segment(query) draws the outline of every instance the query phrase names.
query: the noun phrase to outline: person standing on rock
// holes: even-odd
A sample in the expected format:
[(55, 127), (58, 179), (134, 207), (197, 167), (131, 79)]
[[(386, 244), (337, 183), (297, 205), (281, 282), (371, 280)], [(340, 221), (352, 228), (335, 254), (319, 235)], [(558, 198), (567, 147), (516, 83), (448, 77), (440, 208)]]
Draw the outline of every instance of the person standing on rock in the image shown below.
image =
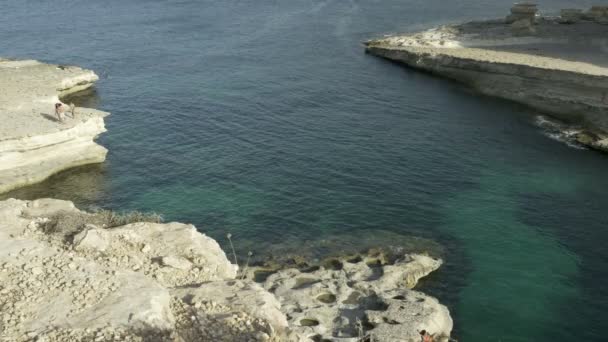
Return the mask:
[(434, 342), (433, 336), (429, 334), (426, 330), (422, 330), (419, 332), (421, 336), (421, 341), (424, 342)]
[[(66, 111), (65, 106), (61, 103), (59, 102), (55, 104), (55, 113), (58, 118), (59, 121), (64, 122), (65, 122), (65, 117)], [(69, 106), (72, 118), (75, 118), (75, 105), (71, 102)]]
[(63, 103), (56, 103), (55, 106), (55, 113), (59, 121), (63, 123), (65, 122), (64, 119), (65, 108), (64, 107), (62, 104)]

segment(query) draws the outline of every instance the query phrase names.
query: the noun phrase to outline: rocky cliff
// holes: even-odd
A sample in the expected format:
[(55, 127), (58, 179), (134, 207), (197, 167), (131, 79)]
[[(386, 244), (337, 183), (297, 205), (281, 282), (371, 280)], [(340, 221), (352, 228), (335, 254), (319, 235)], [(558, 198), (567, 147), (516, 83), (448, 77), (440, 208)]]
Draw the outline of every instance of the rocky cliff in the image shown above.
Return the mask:
[(580, 125), (580, 131), (576, 136), (579, 142), (597, 149), (608, 151), (608, 57), (608, 41), (606, 37), (608, 26), (593, 21), (567, 22), (559, 18), (541, 18), (532, 23), (520, 20), (510, 24), (501, 20), (468, 23), (460, 25), (445, 26), (418, 33), (384, 38), (367, 42), (366, 51), (372, 54), (402, 63), (406, 65), (465, 83), (481, 93), (514, 101), (525, 104), (571, 124)]
[(115, 226), (116, 216), (112, 214), (88, 213), (77, 210), (71, 202), (49, 199), (25, 201), (11, 199), (0, 203), (0, 340), (9, 341), (282, 341), (419, 341), (418, 330), (425, 329), (437, 335), (437, 340), (446, 340), (453, 327), (448, 310), (435, 299), (411, 289), (417, 281), (439, 267), (442, 261), (423, 255), (402, 255), (390, 261), (368, 255), (340, 260), (306, 270), (283, 269), (256, 283), (229, 261), (216, 241), (200, 233), (191, 224), (142, 222)]
[(33, 60), (20, 61), (0, 60), (0, 117), (2, 121), (0, 128), (0, 192), (5, 192), (18, 187), (42, 181), (53, 174), (71, 167), (104, 161), (107, 150), (93, 141), (97, 136), (105, 131), (103, 119), (108, 113), (86, 108), (77, 108), (66, 116), (65, 122), (61, 122), (55, 117), (54, 104), (60, 101), (60, 97), (91, 87), (98, 78), (94, 72), (76, 67), (44, 64)]

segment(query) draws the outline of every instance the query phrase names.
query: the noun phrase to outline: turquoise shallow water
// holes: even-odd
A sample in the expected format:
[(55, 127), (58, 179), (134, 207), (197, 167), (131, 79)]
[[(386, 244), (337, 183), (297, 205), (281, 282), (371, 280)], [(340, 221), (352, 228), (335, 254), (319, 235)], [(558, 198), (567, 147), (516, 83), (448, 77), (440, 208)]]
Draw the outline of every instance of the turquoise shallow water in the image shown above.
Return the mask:
[[(285, 249), (293, 253), (315, 248), (317, 252), (366, 245), (399, 245), (416, 243), (434, 249), (427, 239), (439, 243), (447, 265), (420, 285), (422, 289), (439, 297), (449, 307), (455, 319), (457, 338), (462, 341), (558, 341), (572, 339), (602, 341), (608, 304), (608, 252), (602, 243), (608, 239), (607, 156), (572, 148), (549, 138), (533, 123), (537, 113), (510, 103), (477, 96), (463, 87), (364, 54), (360, 41), (386, 33), (415, 30), (441, 23), (504, 15), (510, 1), (313, 1), (103, 1), (58, 0), (51, 3), (10, 0), (3, 3), (6, 15), (0, 18), (0, 56), (31, 58), (92, 68), (102, 76), (95, 93), (78, 101), (113, 113), (107, 120), (108, 132), (98, 140), (111, 151), (105, 164), (67, 171), (43, 183), (2, 196), (28, 198), (46, 196), (72, 199), (80, 205), (158, 211), (169, 220), (189, 221), (224, 244), (224, 234), (231, 232), (241, 254), (250, 249), (260, 256)], [(541, 1), (541, 7), (551, 10), (574, 5), (569, 1)], [(583, 0), (577, 6), (591, 5)]]

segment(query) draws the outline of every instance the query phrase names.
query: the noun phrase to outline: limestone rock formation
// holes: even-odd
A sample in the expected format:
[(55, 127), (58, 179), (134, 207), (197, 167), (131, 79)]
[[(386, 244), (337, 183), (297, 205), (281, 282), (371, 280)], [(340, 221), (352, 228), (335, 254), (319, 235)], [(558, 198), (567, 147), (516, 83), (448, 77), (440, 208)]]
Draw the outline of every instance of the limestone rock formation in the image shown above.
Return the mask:
[(60, 98), (71, 93), (89, 88), (99, 79), (94, 72), (76, 67), (44, 64), (33, 60), (17, 61), (0, 59), (0, 117), (3, 123), (0, 127), (0, 193), (22, 186), (41, 181), (53, 174), (71, 167), (104, 161), (107, 151), (93, 141), (97, 136), (105, 131), (104, 118), (108, 113), (86, 108), (78, 108), (61, 123), (55, 118), (54, 103), (60, 102)]
[[(269, 302), (267, 308), (273, 308), (273, 296), (250, 283), (252, 290), (242, 292), (248, 300), (224, 300), (224, 307), (244, 303), (231, 312), (239, 317), (226, 323), (225, 317), (218, 314), (216, 308), (197, 308), (183, 301), (173, 291), (184, 293), (189, 285), (195, 293), (202, 283), (209, 284), (202, 289), (209, 292), (224, 285), (224, 279), (234, 279), (237, 267), (231, 264), (215, 241), (197, 232), (193, 226), (176, 223), (163, 224), (139, 223), (108, 229), (86, 225), (82, 231), (75, 234), (71, 226), (61, 231), (55, 226), (51, 232), (45, 228), (50, 219), (59, 215), (88, 215), (75, 208), (71, 202), (47, 199), (32, 201), (10, 200), (0, 202), (0, 341), (27, 341), (37, 339), (48, 341), (113, 341), (115, 337), (120, 340), (145, 341), (168, 341), (231, 340), (242, 334), (248, 336), (241, 327), (247, 327), (247, 322), (241, 318), (244, 308), (255, 307), (262, 301)], [(250, 311), (260, 325), (268, 329), (267, 339), (256, 338), (261, 329), (251, 328), (252, 341), (277, 339), (278, 331), (285, 332), (285, 319), (275, 305), (274, 316), (257, 315), (256, 311)], [(221, 339), (214, 339), (200, 322), (191, 322), (192, 312), (202, 317), (212, 311), (206, 322), (215, 324), (221, 319), (223, 324), (231, 328)], [(161, 260), (167, 255), (193, 265), (190, 269), (166, 267)]]
[[(285, 314), (281, 310), (281, 305), (274, 296), (263, 289), (260, 285), (244, 280), (229, 280), (205, 283), (200, 286), (176, 288), (172, 291), (173, 295), (181, 299), (195, 308), (207, 308), (204, 310), (200, 310), (196, 313), (199, 320), (206, 324), (201, 324), (207, 335), (213, 336), (216, 340), (220, 341), (231, 335), (251, 335), (256, 336), (262, 340), (269, 340), (271, 336), (279, 334), (287, 338), (286, 333), (288, 329), (288, 325)], [(244, 325), (235, 329), (233, 321), (237, 319), (244, 321)]]
[(417, 341), (420, 337), (417, 332), (424, 329), (437, 335), (437, 340), (447, 339), (452, 329), (453, 324), (447, 308), (434, 299), (419, 292), (410, 290), (418, 280), (441, 266), (441, 261), (424, 255), (411, 255), (391, 265), (381, 265), (376, 259), (362, 258), (345, 261), (336, 261), (327, 266), (306, 273), (295, 269), (282, 270), (268, 277), (264, 284), (265, 288), (276, 296), (282, 305), (282, 309), (287, 315), (290, 326), (300, 334), (315, 341), (359, 341), (367, 339), (374, 341)]
[[(578, 140), (595, 149), (608, 151), (608, 82), (608, 60), (605, 53), (608, 40), (605, 27), (593, 21), (582, 21), (569, 25), (559, 25), (560, 18), (539, 18), (533, 26), (525, 19), (513, 22), (517, 30), (499, 20), (480, 21), (441, 27), (414, 34), (388, 37), (367, 42), (366, 51), (375, 55), (403, 63), (409, 66), (462, 82), (482, 93), (522, 103), (563, 121), (578, 126), (592, 134), (595, 138)], [(597, 19), (604, 10), (597, 7), (592, 11)], [(533, 36), (524, 32), (532, 30)]]
[(49, 199), (26, 201), (10, 199), (0, 202), (0, 341), (26, 341), (66, 342), (77, 341), (177, 341), (181, 342), (208, 341), (318, 341), (320, 337), (337, 341), (355, 341), (359, 330), (378, 341), (401, 340), (415, 336), (418, 330), (425, 329), (443, 336), (449, 335), (453, 325), (447, 309), (432, 298), (411, 289), (418, 280), (439, 267), (442, 261), (423, 255), (404, 255), (393, 263), (380, 258), (364, 258), (348, 262), (337, 260), (308, 273), (292, 269), (284, 269), (271, 276), (261, 285), (237, 275), (237, 266), (230, 263), (216, 241), (196, 231), (193, 226), (179, 223), (134, 223), (115, 227), (101, 223), (94, 214), (79, 211), (71, 202)]
[(589, 20), (592, 20), (597, 23), (602, 24), (608, 24), (608, 6), (593, 6), (590, 10), (585, 13), (585, 18)]
[(531, 3), (527, 3), (517, 3), (512, 7), (510, 11), (511, 13), (506, 17), (505, 22), (509, 24), (519, 21), (526, 21), (533, 25), (538, 11), (536, 4)]
[(538, 12), (537, 5), (530, 3), (516, 3), (511, 9), (511, 14), (507, 16), (505, 22), (511, 25), (511, 30), (514, 36), (527, 36), (535, 34), (536, 32), (534, 25), (536, 21), (536, 17)]
[(559, 22), (565, 24), (574, 24), (580, 22), (583, 18), (583, 14), (581, 9), (562, 9), (560, 13), (560, 18)]

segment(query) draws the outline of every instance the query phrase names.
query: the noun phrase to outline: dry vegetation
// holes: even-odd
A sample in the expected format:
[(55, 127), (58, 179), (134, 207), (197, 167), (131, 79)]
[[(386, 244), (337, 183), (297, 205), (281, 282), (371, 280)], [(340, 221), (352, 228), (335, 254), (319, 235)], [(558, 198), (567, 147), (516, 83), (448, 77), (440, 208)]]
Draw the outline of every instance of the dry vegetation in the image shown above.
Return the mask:
[(156, 213), (146, 213), (137, 211), (123, 212), (116, 212), (111, 210), (101, 209), (96, 209), (90, 213), (84, 212), (60, 212), (50, 217), (41, 227), (45, 233), (61, 235), (65, 237), (70, 237), (83, 230), (88, 223), (102, 228), (111, 228), (137, 222), (163, 223), (163, 217)]

